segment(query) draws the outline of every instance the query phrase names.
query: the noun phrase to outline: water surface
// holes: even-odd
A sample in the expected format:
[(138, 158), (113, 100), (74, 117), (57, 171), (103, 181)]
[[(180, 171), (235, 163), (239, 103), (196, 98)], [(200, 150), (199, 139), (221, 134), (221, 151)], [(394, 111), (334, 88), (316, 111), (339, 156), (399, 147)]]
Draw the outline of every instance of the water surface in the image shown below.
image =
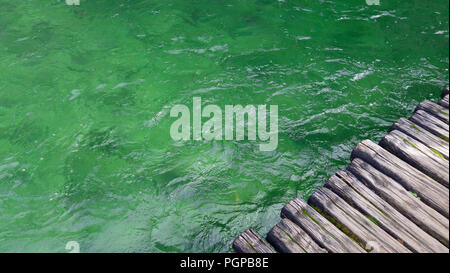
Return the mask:
[[(437, 99), (441, 89), (448, 84), (449, 48), (449, 3), (443, 0), (381, 1), (381, 6), (367, 6), (364, 0), (339, 1), (293, 0), (228, 1), (208, 0), (82, 0), (79, 7), (67, 6), (64, 1), (0, 0), (0, 252), (64, 252), (67, 241), (78, 241), (82, 252), (229, 252), (233, 238), (246, 228), (252, 227), (262, 234), (279, 221), (279, 212), (283, 205), (294, 197), (306, 198), (325, 183), (328, 177), (347, 165), (352, 148), (363, 139), (379, 140), (397, 118), (409, 115), (422, 99)], [(279, 146), (275, 152), (260, 152), (257, 143), (247, 141), (175, 142), (169, 137), (170, 109), (175, 104), (192, 104), (192, 96), (201, 96), (205, 104), (274, 104), (279, 106), (280, 122)]]

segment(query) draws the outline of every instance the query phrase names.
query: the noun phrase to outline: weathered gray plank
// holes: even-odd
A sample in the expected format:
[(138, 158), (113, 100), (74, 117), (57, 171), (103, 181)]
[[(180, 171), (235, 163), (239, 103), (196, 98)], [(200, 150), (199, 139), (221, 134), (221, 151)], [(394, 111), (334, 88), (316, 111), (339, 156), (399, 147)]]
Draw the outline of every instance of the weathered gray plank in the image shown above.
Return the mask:
[(276, 225), (270, 230), (267, 236), (267, 240), (278, 252), (287, 253), (326, 253), (327, 251), (316, 244), (310, 236), (303, 230), (288, 219), (284, 218)]
[[(441, 244), (435, 239), (427, 234), (416, 225), (403, 216), (397, 218), (395, 214), (390, 214), (373, 203), (369, 198), (374, 198), (370, 195), (366, 197), (366, 192), (371, 191), (355, 178), (349, 179), (352, 182), (348, 182), (342, 175), (343, 171), (341, 171), (341, 175), (339, 178), (338, 174), (332, 176), (324, 186), (329, 188), (339, 196), (358, 210), (364, 215), (371, 218), (373, 222), (384, 230), (394, 238), (401, 242), (413, 252), (423, 253), (444, 252), (448, 252), (447, 248)], [(359, 184), (359, 188), (366, 188), (362, 191), (357, 189), (354, 186), (354, 184)], [(377, 203), (383, 202), (377, 195), (376, 198), (380, 199)], [(389, 208), (391, 212), (395, 209)], [(390, 205), (386, 204), (385, 207)]]
[(449, 220), (413, 196), (394, 180), (380, 172), (368, 163), (359, 158), (355, 158), (348, 167), (347, 169), (368, 187), (374, 191), (387, 202), (417, 225), (448, 247), (449, 243)]
[(438, 152), (448, 160), (449, 158), (449, 143), (441, 138), (434, 135), (422, 128), (418, 125), (404, 118), (400, 118), (399, 120), (394, 123), (390, 129), (390, 131), (394, 130), (398, 130), (419, 141), (431, 149), (433, 149)]
[(256, 233), (253, 229), (248, 229), (235, 239), (232, 246), (235, 251), (239, 253), (274, 253), (274, 251), (263, 238)]
[(416, 107), (416, 111), (418, 110), (422, 110), (427, 112), (435, 116), (446, 123), (447, 124), (449, 124), (449, 110), (439, 105), (428, 100), (426, 100), (422, 102)]
[(449, 140), (449, 126), (442, 121), (433, 116), (426, 112), (421, 110), (418, 110), (408, 119), (421, 127), (426, 129), (431, 133), (439, 137), (448, 142)]
[(380, 146), (386, 149), (405, 161), (438, 181), (447, 187), (449, 186), (449, 165), (448, 161), (440, 157), (433, 151), (424, 145), (399, 131), (393, 130), (380, 141)]
[(280, 215), (289, 219), (298, 226), (302, 228), (318, 245), (333, 253), (360, 253), (367, 252), (326, 219), (304, 201), (302, 199), (296, 198), (284, 206)]
[(449, 95), (449, 88), (447, 85), (447, 87), (443, 89), (441, 96), (441, 98), (443, 98), (447, 95)]
[(439, 101), (439, 105), (443, 106), (443, 107), (448, 109), (449, 107), (449, 95), (446, 95), (444, 98)]
[(427, 122), (430, 122), (439, 127), (443, 129), (448, 132), (449, 130), (449, 125), (445, 122), (433, 115), (428, 112), (422, 110), (418, 110), (414, 112), (414, 114), (417, 113), (420, 115), (421, 115), (426, 118)]
[(449, 219), (449, 189), (438, 183), (434, 180), (417, 169), (392, 154), (378, 145), (369, 140), (364, 140), (356, 146), (351, 155), (351, 159), (360, 158), (367, 162), (386, 175), (392, 178), (403, 186), (406, 190), (417, 194), (423, 202), (437, 211)]
[(344, 227), (364, 245), (367, 250), (371, 248), (373, 252), (390, 253), (406, 253), (410, 252), (408, 249), (371, 221), (354, 208), (352, 207), (333, 192), (326, 188), (321, 188), (310, 196), (308, 203), (312, 204), (334, 219), (337, 222)]
[[(336, 175), (349, 185), (356, 191), (362, 195), (367, 200), (385, 214), (397, 221), (403, 223), (407, 224), (411, 223), (415, 224), (394, 207), (382, 198), (358, 179), (358, 178), (347, 169), (337, 172)], [(441, 243), (423, 230), (419, 226), (418, 230), (411, 227), (411, 234), (415, 234), (419, 237), (416, 238), (423, 240), (425, 244), (431, 248), (436, 252), (448, 252), (448, 248)]]

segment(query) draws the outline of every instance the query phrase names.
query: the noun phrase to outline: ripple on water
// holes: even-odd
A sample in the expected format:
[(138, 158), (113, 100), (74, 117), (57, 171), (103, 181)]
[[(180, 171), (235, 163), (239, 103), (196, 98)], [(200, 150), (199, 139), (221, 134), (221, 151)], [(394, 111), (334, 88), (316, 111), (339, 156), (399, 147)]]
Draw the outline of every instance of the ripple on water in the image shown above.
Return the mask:
[[(363, 1), (308, 1), (299, 6), (291, 1), (230, 1), (225, 5), (219, 1), (195, 2), (172, 0), (159, 3), (149, 0), (123, 2), (99, 0), (89, 1), (75, 8), (66, 6), (62, 1), (42, 4), (35, 1), (0, 1), (0, 49), (0, 171), (0, 252), (47, 251), (64, 252), (68, 241), (78, 241), (82, 252), (213, 252), (230, 250), (230, 243), (239, 232), (251, 226), (263, 235), (278, 221), (280, 208), (295, 196), (306, 198), (333, 174), (347, 164), (352, 148), (363, 139), (378, 140), (395, 120), (410, 113), (420, 100), (437, 98), (441, 87), (448, 84), (448, 1), (406, 1), (369, 6)], [(168, 135), (173, 120), (168, 113), (175, 104), (192, 105), (192, 96), (201, 96), (204, 103), (220, 105), (275, 104), (279, 106), (279, 144), (276, 151), (263, 153), (258, 150), (258, 142), (247, 141), (175, 142)]]

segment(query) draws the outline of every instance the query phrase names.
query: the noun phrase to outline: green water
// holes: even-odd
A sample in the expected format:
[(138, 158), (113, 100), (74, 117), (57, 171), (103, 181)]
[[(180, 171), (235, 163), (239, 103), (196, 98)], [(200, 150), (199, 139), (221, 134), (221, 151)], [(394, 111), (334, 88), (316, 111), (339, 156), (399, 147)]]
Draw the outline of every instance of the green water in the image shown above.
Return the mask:
[[(67, 241), (78, 241), (82, 252), (227, 252), (235, 236), (250, 226), (262, 234), (279, 221), (279, 212), (283, 205), (296, 196), (306, 198), (335, 172), (347, 165), (351, 151), (358, 142), (367, 138), (377, 141), (397, 118), (410, 114), (419, 101), (427, 98), (435, 100), (449, 80), (449, 5), (447, 0), (381, 1), (381, 6), (368, 6), (364, 0), (339, 1), (295, 0), (227, 1), (205, 0), (85, 0), (77, 7), (65, 5), (64, 1), (0, 0), (0, 252), (64, 252)], [(172, 106), (181, 103), (191, 105), (193, 96), (200, 96), (205, 104), (274, 104), (279, 106), (280, 135), (278, 149), (273, 152), (260, 152), (257, 143), (248, 141), (174, 142), (168, 133), (174, 119), (168, 114)]]

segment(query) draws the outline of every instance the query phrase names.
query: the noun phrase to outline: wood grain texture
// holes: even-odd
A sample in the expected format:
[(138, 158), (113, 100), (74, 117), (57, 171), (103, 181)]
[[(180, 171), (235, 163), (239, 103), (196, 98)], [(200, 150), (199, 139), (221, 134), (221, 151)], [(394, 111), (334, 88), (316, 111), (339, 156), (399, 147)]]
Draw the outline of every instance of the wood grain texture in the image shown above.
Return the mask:
[(330, 190), (326, 188), (321, 188), (310, 196), (308, 203), (309, 203), (317, 207), (330, 217), (340, 224), (344, 228), (349, 231), (349, 236), (353, 236), (371, 252), (384, 253), (406, 253), (410, 252), (407, 248), (400, 243), (362, 214)]
[(418, 125), (404, 118), (401, 118), (392, 125), (389, 131), (396, 130), (400, 131), (417, 140), (429, 148), (438, 151), (442, 155), (448, 160), (449, 158), (449, 142), (446, 141), (434, 135)]
[(326, 253), (327, 251), (319, 246), (308, 234), (290, 220), (286, 218), (283, 219), (276, 225), (270, 230), (267, 236), (267, 240), (278, 252), (285, 253)]
[(448, 142), (449, 140), (449, 126), (440, 120), (426, 112), (421, 110), (417, 110), (409, 119), (409, 120), (427, 130), (431, 133), (444, 140)]
[(274, 251), (264, 239), (257, 233), (253, 229), (249, 229), (245, 231), (235, 239), (232, 246), (235, 251), (239, 253), (274, 253)]
[(364, 215), (370, 219), (394, 238), (403, 243), (408, 249), (414, 252), (425, 253), (430, 253), (439, 252), (443, 253), (448, 252), (447, 248), (422, 230), (416, 225), (398, 212), (374, 193), (355, 177), (351, 174), (341, 171), (329, 179), (325, 185), (347, 202), (357, 209)]
[(412, 195), (399, 184), (391, 178), (385, 175), (366, 162), (356, 157), (347, 168), (353, 175), (397, 210), (429, 234), (448, 247), (449, 241), (449, 236), (448, 232), (449, 228), (449, 220)]
[(444, 98), (439, 101), (439, 105), (443, 106), (445, 108), (449, 109), (449, 95), (446, 95)]
[(352, 152), (351, 159), (360, 158), (370, 164), (384, 174), (390, 177), (399, 183), (408, 191), (415, 193), (421, 200), (423, 202), (443, 215), (447, 218), (449, 218), (449, 189), (438, 183), (433, 179), (407, 163), (392, 154), (380, 146), (369, 140), (364, 140), (358, 144)]
[(302, 199), (296, 198), (284, 206), (281, 213), (281, 216), (289, 219), (303, 230), (321, 247), (333, 253), (362, 253), (367, 252), (347, 236), (335, 226), (305, 202)]
[(449, 124), (449, 110), (441, 106), (428, 100), (426, 100), (422, 102), (416, 107), (416, 111), (418, 110), (422, 110), (427, 112), (433, 115), (443, 121), (447, 124)]
[(433, 178), (447, 187), (449, 186), (449, 165), (448, 161), (440, 157), (433, 151), (416, 140), (397, 130), (392, 131), (381, 140), (379, 144), (384, 148), (416, 168)]

